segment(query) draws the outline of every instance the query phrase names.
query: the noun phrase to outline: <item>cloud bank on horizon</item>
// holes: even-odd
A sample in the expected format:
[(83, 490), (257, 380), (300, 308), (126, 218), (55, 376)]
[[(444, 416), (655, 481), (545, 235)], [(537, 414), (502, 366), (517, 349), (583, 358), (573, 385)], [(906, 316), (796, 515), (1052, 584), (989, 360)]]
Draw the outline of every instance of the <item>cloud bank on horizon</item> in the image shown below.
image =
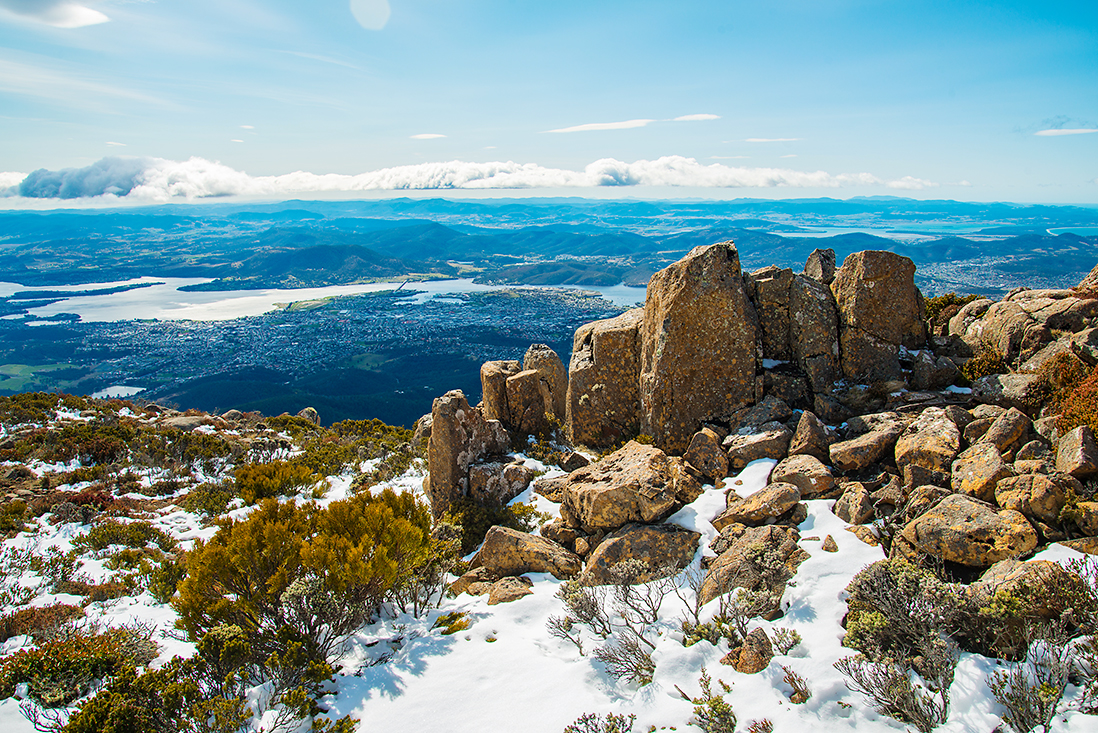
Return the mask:
[(939, 184), (910, 176), (888, 181), (868, 173), (834, 174), (822, 171), (806, 172), (786, 169), (733, 167), (720, 164), (705, 165), (690, 157), (667, 156), (654, 160), (640, 160), (629, 163), (610, 158), (599, 159), (579, 171), (544, 167), (533, 163), (497, 162), (479, 163), (452, 161), (391, 167), (355, 175), (297, 172), (273, 176), (253, 176), (225, 165), (196, 157), (181, 162), (157, 158), (108, 157), (86, 167), (52, 171), (43, 168), (28, 174), (0, 172), (0, 195), (33, 199), (69, 199), (115, 197), (138, 201), (161, 201), (231, 196), (278, 196), (303, 193), (368, 191), (375, 190), (528, 189), (617, 187), (775, 188), (834, 188), (864, 186), (901, 190), (919, 190), (935, 187)]

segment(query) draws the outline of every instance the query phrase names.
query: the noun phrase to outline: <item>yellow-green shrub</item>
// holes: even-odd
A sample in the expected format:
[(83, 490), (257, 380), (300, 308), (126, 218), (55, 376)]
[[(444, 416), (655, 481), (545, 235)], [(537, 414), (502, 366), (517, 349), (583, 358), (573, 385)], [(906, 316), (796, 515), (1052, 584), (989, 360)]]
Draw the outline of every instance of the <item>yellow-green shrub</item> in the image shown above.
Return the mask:
[(384, 601), (392, 589), (428, 558), (430, 514), (411, 494), (387, 490), (376, 496), (360, 495), (329, 505), (325, 510), (267, 499), (246, 520), (221, 522), (217, 534), (206, 543), (199, 541), (186, 557), (186, 576), (179, 584), (179, 594), (173, 601), (183, 627), (194, 640), (219, 624), (236, 624), (252, 637), (257, 648), (270, 643), (270, 634), (287, 625), (311, 642), (319, 656), (334, 637), (354, 629)]
[(970, 381), (994, 374), (1002, 373), (1006, 370), (1006, 366), (1003, 355), (994, 345), (984, 344), (978, 353), (962, 365), (960, 369), (962, 375)]
[(238, 467), (235, 472), (236, 493), (249, 504), (254, 504), (264, 499), (297, 493), (301, 489), (311, 485), (317, 480), (312, 471), (305, 466), (284, 461), (274, 461), (266, 464), (248, 464)]
[(99, 551), (113, 545), (120, 545), (131, 548), (144, 548), (153, 543), (162, 551), (169, 552), (176, 546), (175, 540), (161, 530), (144, 521), (124, 523), (108, 520), (95, 525), (87, 534), (73, 540), (73, 547), (82, 553), (90, 550)]

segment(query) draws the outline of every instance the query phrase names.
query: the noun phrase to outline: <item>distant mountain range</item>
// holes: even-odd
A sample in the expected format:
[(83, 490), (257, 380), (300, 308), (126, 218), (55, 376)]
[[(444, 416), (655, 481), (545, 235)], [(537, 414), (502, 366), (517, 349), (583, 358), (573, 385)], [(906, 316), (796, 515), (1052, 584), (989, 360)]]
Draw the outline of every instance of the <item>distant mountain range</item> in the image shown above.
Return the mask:
[(142, 276), (212, 278), (199, 289), (295, 288), (354, 283), (382, 279), (419, 279), (464, 276), (496, 284), (643, 285), (651, 274), (698, 245), (734, 239), (746, 269), (772, 264), (800, 268), (813, 248), (834, 248), (839, 258), (862, 249), (889, 249), (915, 260), (923, 290), (999, 293), (1021, 284), (1060, 287), (1074, 284), (1098, 262), (1098, 207), (965, 203), (876, 197), (847, 200), (601, 201), (578, 199), (479, 200), (409, 199), (329, 202), (290, 201), (274, 204), (177, 205), (103, 211), (0, 212), (0, 280), (36, 287), (115, 281)]

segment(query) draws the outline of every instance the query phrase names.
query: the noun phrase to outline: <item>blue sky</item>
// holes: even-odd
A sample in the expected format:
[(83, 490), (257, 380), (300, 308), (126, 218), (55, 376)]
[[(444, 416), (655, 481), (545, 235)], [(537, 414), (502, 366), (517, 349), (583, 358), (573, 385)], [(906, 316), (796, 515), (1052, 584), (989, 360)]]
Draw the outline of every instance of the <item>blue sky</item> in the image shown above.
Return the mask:
[(496, 194), (677, 195), (779, 197), (881, 195), (1030, 202), (1098, 203), (1098, 124), (1098, 3), (775, 0), (768, 2), (452, 0), (0, 0), (0, 172), (0, 191), (36, 169), (83, 169), (77, 191), (180, 198), (226, 193), (261, 196), (466, 186)]

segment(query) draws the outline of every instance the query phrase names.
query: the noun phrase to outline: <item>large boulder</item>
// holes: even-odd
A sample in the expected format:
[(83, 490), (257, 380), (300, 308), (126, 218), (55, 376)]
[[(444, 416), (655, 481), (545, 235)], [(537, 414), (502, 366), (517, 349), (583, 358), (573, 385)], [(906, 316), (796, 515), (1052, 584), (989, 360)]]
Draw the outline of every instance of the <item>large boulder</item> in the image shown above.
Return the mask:
[(792, 416), (793, 412), (789, 405), (779, 398), (773, 395), (765, 395), (759, 402), (751, 406), (736, 411), (724, 419), (733, 432), (740, 432), (746, 429), (755, 428), (773, 422), (784, 422)]
[(1082, 491), (1078, 481), (1064, 474), (1051, 475), (1030, 474), (1004, 478), (997, 483), (995, 490), (995, 499), (1001, 508), (1015, 510), (1036, 521), (1048, 524), (1058, 524), (1059, 516), (1066, 502), (1068, 490)]
[(545, 435), (550, 429), (548, 417), (552, 409), (551, 397), (543, 387), (541, 376), (537, 370), (529, 369), (508, 377), (505, 383), (508, 411), (508, 419), (503, 423), (516, 436)]
[(730, 524), (739, 523), (748, 526), (756, 526), (772, 522), (796, 506), (801, 499), (800, 489), (793, 484), (780, 482), (770, 484), (743, 499), (731, 491), (727, 498), (727, 508), (712, 520), (712, 524), (718, 532)]
[(643, 432), (653, 436), (658, 447), (679, 455), (705, 420), (728, 415), (755, 400), (755, 366), (756, 314), (745, 292), (737, 250), (731, 241), (719, 244), (697, 247), (678, 262), (653, 275), (648, 286), (641, 338), (640, 390)]
[(488, 462), (469, 466), (468, 474), (469, 482), (468, 495), (480, 504), (488, 506), (505, 504), (526, 490), (535, 476), (534, 471), (519, 463)]
[(745, 433), (733, 433), (724, 438), (722, 446), (726, 449), (731, 470), (738, 471), (754, 460), (766, 458), (779, 460), (786, 457), (793, 432), (779, 422), (770, 422), (756, 428), (747, 428)]
[(1028, 374), (992, 374), (972, 381), (972, 396), (977, 402), (1009, 408), (1015, 408), (1029, 415), (1034, 414), (1044, 402), (1041, 393), (1042, 383), (1038, 375)]
[(903, 422), (886, 423), (867, 433), (829, 446), (829, 455), (831, 464), (842, 471), (859, 471), (879, 461), (894, 449), (897, 439), (905, 429)]
[(588, 533), (613, 530), (632, 522), (653, 523), (663, 519), (684, 503), (691, 501), (700, 494), (700, 484), (687, 473), (679, 459), (673, 459), (656, 447), (631, 441), (622, 448), (599, 461), (570, 473), (561, 488), (562, 516), (570, 527), (581, 528)]
[(764, 358), (787, 361), (791, 358), (790, 341), (790, 289), (794, 276), (791, 269), (770, 266), (753, 272), (748, 277), (751, 298), (758, 316), (762, 347), (762, 354)]
[(987, 502), (994, 502), (996, 487), (999, 481), (1012, 475), (1012, 470), (1004, 460), (998, 448), (992, 443), (977, 443), (960, 454), (951, 467), (951, 482), (953, 490)]
[(638, 561), (647, 569), (636, 575), (633, 582), (642, 583), (676, 573), (693, 560), (701, 534), (672, 524), (643, 525), (639, 524), (628, 524), (606, 536), (591, 553), (587, 560), (587, 565), (580, 577), (580, 582), (590, 585), (607, 585), (615, 582), (614, 566), (625, 561)]
[[(793, 575), (798, 567), (810, 555), (798, 545), (799, 533), (794, 529), (776, 525), (768, 525), (763, 527), (743, 528), (727, 545), (716, 559), (711, 562), (700, 591), (701, 601), (704, 604), (719, 596), (741, 587), (751, 591), (763, 589), (766, 583), (757, 573), (756, 558), (761, 554), (767, 554), (786, 568)], [(773, 588), (768, 590), (781, 591)]]
[(1063, 436), (1058, 443), (1056, 457), (1056, 469), (1080, 479), (1090, 478), (1098, 473), (1098, 451), (1092, 431), (1089, 426), (1083, 425), (1075, 428)]
[(480, 372), (482, 391), (482, 403), (481, 408), (485, 418), (505, 422), (509, 420), (509, 411), (507, 405), (507, 395), (506, 382), (508, 378), (522, 371), (521, 365), (518, 361), (510, 360), (484, 362), (481, 367)]
[(485, 419), (480, 409), (470, 406), (461, 390), (453, 390), (435, 399), (432, 406), (431, 433), (428, 445), (428, 479), (423, 483), (435, 517), (441, 517), (454, 502), (468, 494), (468, 467), (486, 456), (506, 453), (510, 447), (510, 438), (500, 421)]
[(1021, 513), (1010, 509), (999, 511), (993, 506), (962, 494), (953, 494), (941, 500), (936, 506), (907, 524), (893, 543), (893, 552), (903, 556), (915, 557), (920, 552), (948, 561), (971, 567), (987, 567), (1002, 560), (1017, 558), (1033, 550), (1038, 542), (1037, 533)]
[(829, 494), (834, 487), (834, 478), (830, 470), (821, 461), (811, 456), (802, 454), (788, 457), (777, 464), (774, 468), (769, 478), (771, 483), (779, 483), (783, 482), (795, 485), (800, 491), (803, 499), (810, 499)]
[(530, 587), (532, 583), (529, 579), (520, 576), (516, 577), (512, 576), (503, 578), (493, 583), (489, 588), (487, 605), (495, 605), (512, 602), (532, 593)]
[(826, 283), (800, 274), (794, 278), (790, 286), (790, 347), (793, 359), (805, 373), (813, 392), (825, 392), (839, 376), (838, 316), (834, 298)]
[(923, 349), (916, 357), (912, 369), (912, 386), (919, 390), (938, 390), (955, 383), (961, 375), (959, 370), (953, 361), (945, 356), (936, 356), (928, 350)]
[(851, 482), (845, 486), (843, 494), (836, 502), (833, 507), (833, 513), (845, 522), (857, 525), (863, 524), (873, 518), (874, 514), (873, 502), (869, 492), (861, 482)]
[(611, 319), (595, 321), (580, 327), (575, 334), (567, 384), (566, 433), (574, 444), (595, 447), (604, 447), (639, 433), (640, 405), (638, 386), (640, 362), (640, 331), (644, 316), (644, 309), (636, 308)]
[(837, 437), (834, 431), (826, 425), (812, 412), (805, 410), (800, 416), (789, 446), (789, 455), (808, 454), (824, 462), (829, 460), (829, 446), (837, 441)]
[(979, 440), (985, 443), (990, 443), (996, 446), (1001, 453), (1005, 454), (1021, 446), (1023, 440), (1029, 433), (1032, 423), (1028, 416), (1019, 410), (1012, 407), (998, 416)]
[(711, 428), (706, 427), (696, 433), (691, 440), (689, 446), (683, 456), (684, 460), (702, 476), (712, 480), (720, 479), (727, 475), (729, 466), (728, 459), (722, 448), (722, 440), (720, 435)]
[(532, 344), (524, 355), (523, 370), (533, 370), (537, 372), (544, 401), (547, 407), (547, 412), (559, 420), (564, 421), (566, 412), (568, 371), (555, 351), (546, 344)]
[(494, 526), (488, 531), (483, 544), (470, 563), (470, 569), (482, 567), (497, 577), (515, 576), (530, 572), (549, 573), (559, 579), (573, 578), (581, 571), (581, 558), (548, 539), (501, 526)]
[(983, 573), (977, 581), (969, 585), (966, 592), (978, 600), (979, 605), (987, 605), (1001, 591), (1008, 597), (1027, 598), (1030, 611), (1045, 620), (1058, 620), (1070, 608), (1071, 594), (1056, 591), (1074, 586), (1076, 590), (1085, 593), (1081, 579), (1056, 562), (1041, 560), (1020, 561), (1009, 559), (996, 563)]
[(849, 378), (861, 381), (873, 381), (899, 377), (898, 347), (918, 348), (925, 340), (923, 299), (914, 283), (915, 265), (910, 259), (887, 251), (865, 251), (848, 255), (831, 284), (839, 315), (841, 353), (843, 373)]
[(938, 472), (949, 473), (953, 461), (959, 452), (961, 444), (961, 434), (956, 424), (942, 408), (932, 407), (924, 410), (904, 431), (897, 440), (895, 448), (896, 466), (901, 469), (910, 464)]

